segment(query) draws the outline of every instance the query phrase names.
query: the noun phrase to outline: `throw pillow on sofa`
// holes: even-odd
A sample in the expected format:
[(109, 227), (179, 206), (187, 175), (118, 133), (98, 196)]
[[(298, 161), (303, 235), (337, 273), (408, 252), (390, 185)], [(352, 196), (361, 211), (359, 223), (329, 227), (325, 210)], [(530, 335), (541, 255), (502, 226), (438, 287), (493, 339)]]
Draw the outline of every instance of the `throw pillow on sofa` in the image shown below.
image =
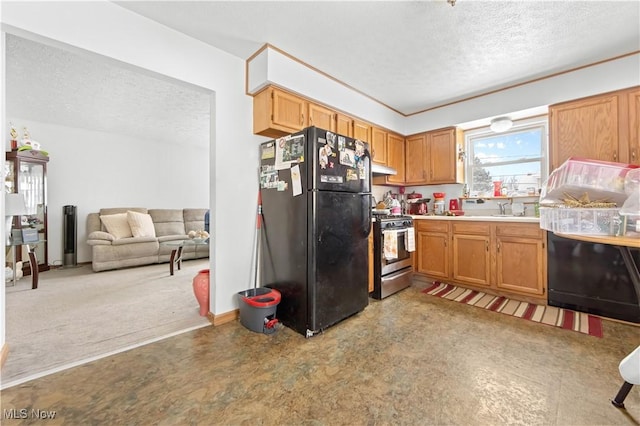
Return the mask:
[(100, 216), (101, 221), (105, 227), (108, 233), (113, 235), (117, 239), (124, 238), (133, 237), (132, 231), (128, 221), (126, 213), (118, 213), (120, 214), (106, 215)]
[(133, 235), (135, 237), (156, 237), (154, 224), (150, 215), (132, 211), (127, 211), (127, 219)]

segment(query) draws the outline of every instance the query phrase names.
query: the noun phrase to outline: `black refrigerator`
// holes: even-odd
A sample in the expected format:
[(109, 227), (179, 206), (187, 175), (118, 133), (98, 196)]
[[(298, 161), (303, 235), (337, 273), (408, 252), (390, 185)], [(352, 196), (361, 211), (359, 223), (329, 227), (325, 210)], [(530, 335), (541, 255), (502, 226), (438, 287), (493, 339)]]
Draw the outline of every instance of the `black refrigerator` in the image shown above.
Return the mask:
[(370, 160), (367, 143), (314, 127), (309, 127), (299, 132), (260, 144), (260, 191), (262, 207), (262, 219), (260, 255), (260, 274), (262, 286), (278, 289), (283, 297), (277, 308), (277, 318), (285, 325), (307, 337), (311, 336), (363, 310), (368, 305), (368, 236), (371, 229), (371, 179)]

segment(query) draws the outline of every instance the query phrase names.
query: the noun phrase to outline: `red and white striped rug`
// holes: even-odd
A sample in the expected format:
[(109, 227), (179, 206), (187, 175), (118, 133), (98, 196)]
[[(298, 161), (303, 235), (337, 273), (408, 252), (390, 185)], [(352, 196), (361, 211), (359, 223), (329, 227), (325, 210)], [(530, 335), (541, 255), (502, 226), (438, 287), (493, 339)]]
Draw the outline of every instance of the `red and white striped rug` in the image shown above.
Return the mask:
[(434, 281), (432, 285), (422, 291), (427, 294), (509, 315), (548, 325), (570, 330), (602, 338), (602, 320), (598, 317), (588, 314), (550, 306), (546, 306), (513, 300), (502, 296), (496, 296), (473, 290), (462, 288), (451, 284)]

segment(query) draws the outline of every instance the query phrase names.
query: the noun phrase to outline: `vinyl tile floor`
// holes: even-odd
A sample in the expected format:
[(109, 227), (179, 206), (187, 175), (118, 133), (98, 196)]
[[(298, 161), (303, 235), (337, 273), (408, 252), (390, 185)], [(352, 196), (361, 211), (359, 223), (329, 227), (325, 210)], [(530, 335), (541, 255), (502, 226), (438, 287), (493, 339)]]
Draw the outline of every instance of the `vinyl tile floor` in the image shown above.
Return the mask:
[(640, 422), (640, 386), (634, 387), (625, 402), (626, 409), (616, 409), (610, 402), (623, 382), (617, 369), (620, 361), (640, 344), (640, 327), (604, 320), (602, 339), (420, 294), (426, 283), (418, 283), (382, 301), (370, 300), (369, 306), (362, 312), (309, 339), (283, 326), (271, 335), (252, 332), (236, 321), (217, 327), (206, 327), (2, 390), (1, 398), (2, 424), (129, 425), (417, 425), (427, 424), (494, 425), (632, 425)]

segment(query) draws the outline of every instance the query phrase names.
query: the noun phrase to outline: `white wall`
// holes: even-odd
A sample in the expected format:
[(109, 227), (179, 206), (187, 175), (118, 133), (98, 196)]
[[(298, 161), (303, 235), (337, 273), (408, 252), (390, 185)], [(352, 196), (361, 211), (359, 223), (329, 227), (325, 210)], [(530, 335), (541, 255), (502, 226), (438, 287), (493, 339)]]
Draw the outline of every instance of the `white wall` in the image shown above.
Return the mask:
[(12, 115), (12, 104), (7, 106), (7, 119), (19, 128), (26, 126), (32, 135), (51, 156), (47, 166), (49, 263), (60, 265), (63, 258), (63, 205), (76, 205), (78, 214), (77, 257), (78, 262), (91, 262), (91, 248), (86, 243), (86, 215), (105, 207), (188, 208), (207, 208), (209, 204), (209, 143), (203, 143), (199, 146), (133, 138), (122, 134), (113, 134), (32, 121)]
[[(237, 308), (236, 293), (247, 288), (251, 281), (251, 259), (255, 221), (257, 190), (258, 141), (263, 139), (252, 135), (252, 99), (244, 94), (244, 61), (133, 13), (107, 1), (91, 2), (2, 2), (2, 30), (41, 42), (45, 41), (72, 46), (202, 87), (215, 92), (211, 143), (209, 161), (211, 166), (209, 198), (212, 210), (211, 227), (213, 235), (211, 250), (211, 282), (212, 286), (211, 311), (216, 314), (227, 312)], [(88, 151), (80, 157), (91, 161), (96, 156), (96, 151)], [(4, 307), (3, 303), (2, 321), (3, 325), (0, 345), (4, 344)], [(93, 194), (89, 195), (81, 202), (86, 203)], [(6, 136), (3, 140), (6, 147)]]

